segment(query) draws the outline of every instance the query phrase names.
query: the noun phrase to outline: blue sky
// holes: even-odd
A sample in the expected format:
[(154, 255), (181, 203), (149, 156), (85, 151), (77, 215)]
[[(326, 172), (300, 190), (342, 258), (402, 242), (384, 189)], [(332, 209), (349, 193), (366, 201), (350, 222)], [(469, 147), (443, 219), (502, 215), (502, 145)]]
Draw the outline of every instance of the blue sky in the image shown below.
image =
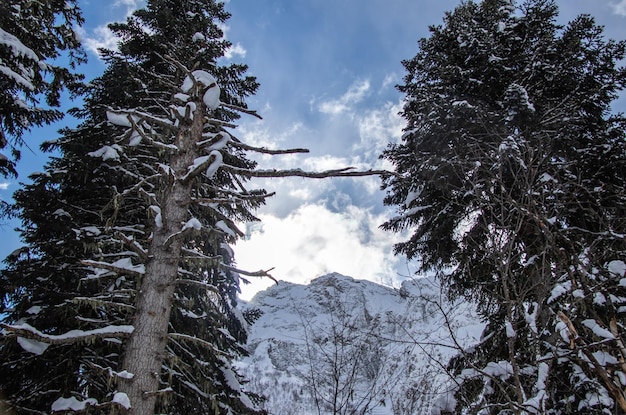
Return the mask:
[[(262, 87), (248, 103), (264, 117), (263, 121), (244, 118), (234, 134), (246, 142), (274, 147), (306, 147), (312, 151), (306, 156), (261, 157), (260, 167), (299, 167), (314, 170), (352, 165), (361, 168), (385, 168), (377, 156), (388, 143), (399, 138), (404, 123), (398, 116), (402, 97), (394, 87), (405, 75), (400, 60), (412, 58), (417, 53), (417, 39), (428, 35), (428, 25), (441, 23), (444, 13), (459, 4), (458, 0), (258, 0), (230, 0), (225, 7), (233, 14), (226, 27), (226, 36), (234, 45), (228, 58), (250, 65), (249, 74), (256, 76)], [(250, 238), (234, 246), (239, 267), (251, 270), (274, 268), (273, 275), (279, 279), (302, 283), (330, 271), (393, 285), (415, 270), (405, 259), (392, 256), (392, 245), (402, 237), (384, 232), (377, 228), (392, 213), (382, 205), (383, 194), (376, 178), (322, 180), (282, 179), (258, 184), (278, 193), (259, 213), (263, 223), (245, 227)], [(89, 64), (82, 68), (89, 79), (97, 76), (105, 67), (94, 52), (98, 46), (114, 46), (114, 41), (105, 28), (106, 23), (120, 20), (142, 4), (142, 0), (79, 0), (86, 22), (80, 33), (89, 52)], [(626, 0), (559, 0), (562, 21), (566, 22), (581, 13), (590, 13), (605, 27), (607, 37), (626, 39)], [(76, 121), (67, 119), (59, 125), (33, 132), (28, 141), (34, 152), (24, 149), (19, 168), (21, 182), (33, 171), (41, 170), (47, 156), (36, 150), (40, 141), (53, 138), (57, 129)], [(11, 223), (0, 226), (3, 243), (0, 247), (1, 258), (20, 245)], [(7, 201), (18, 186), (17, 180), (0, 180), (0, 198)], [(243, 298), (249, 298), (254, 291), (268, 285), (270, 281), (256, 281), (252, 287), (244, 287)]]

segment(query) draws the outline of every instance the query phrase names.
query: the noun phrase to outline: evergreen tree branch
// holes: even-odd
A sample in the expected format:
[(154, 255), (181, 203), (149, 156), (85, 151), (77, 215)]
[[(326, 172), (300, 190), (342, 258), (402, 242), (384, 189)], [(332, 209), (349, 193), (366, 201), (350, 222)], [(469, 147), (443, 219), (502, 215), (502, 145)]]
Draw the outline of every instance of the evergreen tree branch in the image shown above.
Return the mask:
[(139, 277), (143, 276), (144, 272), (119, 266), (109, 263), (101, 261), (87, 260), (82, 260), (79, 262), (83, 265), (99, 269), (103, 269), (124, 275), (128, 275), (134, 277)]
[(215, 355), (219, 356), (230, 357), (227, 353), (217, 348), (212, 344), (204, 340), (197, 337), (184, 334), (180, 333), (168, 333), (169, 339), (175, 340), (179, 340), (192, 342), (204, 348), (211, 350)]
[(126, 235), (120, 232), (115, 233), (119, 239), (134, 252), (138, 254), (139, 258), (144, 262), (148, 260), (148, 251), (139, 244), (134, 238), (126, 236)]
[(52, 335), (43, 333), (27, 324), (15, 325), (9, 325), (4, 323), (0, 323), (0, 327), (17, 336), (53, 345), (61, 345), (72, 344), (80, 342), (87, 342), (103, 338), (126, 338), (130, 336), (135, 327), (129, 325), (119, 326), (107, 326), (103, 328), (85, 331), (81, 330), (73, 330), (61, 335)]
[(177, 284), (185, 285), (189, 285), (201, 288), (212, 292), (219, 296), (221, 296), (221, 292), (214, 286), (210, 284), (200, 281), (189, 279), (182, 278), (178, 278), (175, 282)]

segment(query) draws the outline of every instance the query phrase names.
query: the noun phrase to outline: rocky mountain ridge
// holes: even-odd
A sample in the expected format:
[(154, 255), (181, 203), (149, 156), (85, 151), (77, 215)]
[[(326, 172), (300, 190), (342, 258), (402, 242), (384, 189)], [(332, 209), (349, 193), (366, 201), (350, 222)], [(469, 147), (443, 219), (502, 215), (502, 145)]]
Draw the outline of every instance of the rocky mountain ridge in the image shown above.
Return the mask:
[(247, 388), (267, 397), (266, 408), (270, 414), (282, 415), (333, 414), (364, 414), (383, 415), (428, 414), (445, 403), (447, 385), (451, 379), (445, 368), (450, 358), (478, 341), (483, 327), (470, 304), (445, 302), (438, 284), (431, 278), (407, 280), (397, 289), (333, 273), (314, 279), (308, 286), (282, 282), (258, 294), (241, 308), (245, 312), (260, 316), (251, 326), (247, 347), (251, 355), (237, 363), (239, 370), (249, 381)]

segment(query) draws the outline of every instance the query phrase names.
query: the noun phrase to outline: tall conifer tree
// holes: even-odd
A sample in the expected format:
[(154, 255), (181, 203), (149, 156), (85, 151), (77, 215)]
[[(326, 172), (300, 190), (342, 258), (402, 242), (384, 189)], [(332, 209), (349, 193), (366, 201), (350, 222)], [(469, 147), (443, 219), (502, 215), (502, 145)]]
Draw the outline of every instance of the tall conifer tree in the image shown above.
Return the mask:
[(245, 157), (242, 145), (224, 129), (246, 109), (244, 100), (258, 88), (255, 79), (244, 76), (246, 66), (218, 64), (229, 45), (219, 27), (229, 16), (221, 3), (210, 0), (154, 0), (123, 23), (111, 27), (121, 39), (118, 52), (104, 52), (108, 68), (102, 76), (91, 83), (84, 108), (73, 112), (86, 120), (76, 129), (66, 129), (60, 139), (44, 145), (62, 152), (16, 196), (27, 247), (7, 258), (8, 268), (1, 273), (5, 310), (9, 315), (0, 347), (3, 374), (0, 386), (9, 404), (19, 413), (89, 410), (94, 413), (129, 412), (134, 414), (257, 413), (253, 395), (245, 393), (229, 361), (242, 351), (246, 323), (235, 309), (239, 278), (229, 244), (240, 234), (233, 221), (255, 219), (250, 210), (262, 204), (267, 192), (245, 190), (246, 179), (219, 169), (223, 164), (246, 171), (255, 165)]
[(44, 149), (59, 149), (60, 155), (15, 196), (26, 246), (8, 257), (0, 278), (3, 301), (1, 313), (7, 313), (0, 342), (1, 397), (19, 413), (50, 412), (130, 413), (134, 415), (209, 413), (224, 414), (257, 414), (257, 396), (247, 393), (231, 363), (232, 358), (243, 352), (246, 322), (235, 307), (241, 275), (269, 276), (266, 271), (248, 272), (236, 269), (230, 244), (242, 235), (234, 222), (257, 220), (252, 212), (270, 196), (264, 189), (248, 189), (248, 178), (297, 176), (315, 178), (382, 174), (377, 171), (354, 172), (349, 168), (320, 172), (259, 170), (246, 153), (283, 154), (308, 152), (304, 149), (274, 150), (249, 146), (233, 135), (234, 123), (242, 113), (257, 115), (246, 108), (245, 99), (257, 90), (256, 79), (245, 76), (245, 65), (223, 64), (222, 58), (230, 45), (219, 28), (229, 17), (222, 2), (211, 0), (149, 0), (145, 8), (136, 11), (126, 22), (110, 26), (120, 38), (119, 51), (104, 51), (107, 68), (103, 75), (89, 84), (84, 107), (72, 112), (85, 120), (75, 129), (65, 129), (59, 139), (45, 143)]
[(383, 156), (394, 164), (398, 175), (386, 178), (387, 203), (398, 207), (399, 214), (383, 225), (389, 230), (411, 229), (410, 240), (399, 244), (396, 250), (420, 261), (419, 272), (436, 271), (452, 296), (461, 296), (477, 301), (487, 325), (482, 341), (473, 351), (464, 351), (451, 363), (452, 389), (439, 406), (442, 413), (625, 413), (626, 359), (623, 312), (626, 308), (626, 290), (623, 283), (626, 254), (626, 194), (623, 180), (626, 175), (626, 147), (624, 118), (611, 114), (609, 106), (626, 83), (626, 71), (618, 64), (624, 57), (626, 43), (604, 39), (602, 29), (588, 16), (580, 16), (564, 27), (556, 25), (557, 8), (553, 0), (529, 0), (518, 3), (508, 0), (466, 1), (445, 17), (444, 25), (431, 28), (431, 36), (420, 41), (418, 55), (404, 63), (408, 73), (399, 89), (407, 95), (403, 114), (408, 123), (401, 143), (388, 147)]

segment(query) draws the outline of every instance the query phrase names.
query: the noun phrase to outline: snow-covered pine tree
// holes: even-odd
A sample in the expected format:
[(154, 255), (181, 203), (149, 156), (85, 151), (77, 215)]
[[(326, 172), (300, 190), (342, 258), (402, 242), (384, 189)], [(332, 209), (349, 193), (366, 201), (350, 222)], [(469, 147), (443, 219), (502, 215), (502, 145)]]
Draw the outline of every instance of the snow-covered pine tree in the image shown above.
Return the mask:
[[(229, 16), (222, 3), (212, 0), (151, 0), (124, 23), (110, 26), (120, 37), (119, 52), (105, 51), (106, 72), (90, 84), (84, 107), (72, 112), (85, 120), (75, 129), (66, 129), (60, 138), (43, 146), (61, 151), (32, 182), (16, 194), (18, 212), (23, 222), (22, 234), (27, 246), (8, 257), (6, 269), (0, 274), (5, 320), (0, 346), (2, 376), (0, 386), (8, 402), (20, 413), (87, 410), (91, 413), (129, 412), (135, 415), (207, 413), (232, 414), (256, 414), (254, 394), (246, 393), (229, 362), (243, 350), (246, 323), (234, 306), (242, 271), (235, 269), (230, 244), (241, 235), (234, 222), (256, 220), (252, 212), (270, 196), (264, 189), (249, 190), (246, 183), (250, 177), (302, 176), (314, 178), (381, 174), (375, 171), (357, 172), (345, 169), (323, 172), (261, 170), (246, 156), (249, 150), (269, 154), (307, 152), (303, 149), (273, 150), (248, 146), (232, 134), (233, 123), (246, 108), (245, 99), (257, 89), (256, 79), (245, 76), (246, 66), (220, 62), (229, 45), (219, 27)], [(250, 276), (268, 276), (265, 271), (257, 271)]]
[[(76, 73), (75, 66), (85, 60), (85, 56), (80, 47), (80, 42), (74, 30), (76, 25), (81, 25), (83, 20), (75, 0), (45, 0), (39, 1), (5, 0), (0, 3), (0, 150), (10, 145), (13, 158), (9, 158), (6, 154), (0, 153), (0, 175), (16, 175), (15, 160), (19, 158), (19, 147), (22, 143), (25, 131), (33, 127), (48, 124), (62, 118), (63, 113), (53, 107), (59, 107), (60, 91), (66, 87), (75, 93), (83, 76)], [(64, 53), (69, 67), (54, 61)], [(41, 105), (40, 99), (45, 100), (45, 105)]]
[(400, 88), (407, 96), (403, 114), (408, 123), (401, 143), (388, 147), (383, 156), (394, 164), (398, 175), (383, 180), (388, 192), (386, 203), (397, 206), (399, 214), (383, 225), (390, 230), (412, 229), (411, 239), (396, 246), (398, 251), (421, 261), (419, 272), (436, 271), (452, 296), (476, 300), (488, 325), (481, 343), (471, 351), (463, 351), (450, 364), (453, 388), (439, 406), (441, 413), (625, 413), (626, 357), (624, 338), (626, 231), (625, 191), (626, 157), (625, 125), (622, 117), (611, 114), (609, 106), (626, 83), (626, 71), (618, 64), (624, 57), (626, 43), (604, 39), (602, 31), (589, 16), (580, 16), (563, 28), (556, 24), (557, 8), (553, 0), (527, 0), (518, 4), (509, 0), (487, 0), (477, 3), (468, 0), (446, 15), (443, 26), (432, 27), (430, 37), (420, 40), (417, 56), (403, 63), (408, 72)]
[[(219, 161), (244, 170), (254, 167), (238, 144), (223, 128), (239, 116), (234, 107), (245, 108), (244, 99), (258, 88), (255, 79), (244, 76), (245, 65), (219, 66), (217, 61), (229, 46), (218, 26), (228, 18), (221, 2), (193, 1), (151, 1), (125, 23), (112, 27), (122, 39), (119, 52), (106, 52), (107, 71), (91, 84), (84, 109), (74, 111), (86, 119), (76, 130), (64, 130), (62, 138), (45, 146), (60, 150), (62, 155), (48, 164), (44, 173), (33, 177), (34, 182), (16, 194), (26, 247), (8, 258), (8, 267), (2, 274), (5, 312), (9, 313), (2, 343), (2, 392), (18, 413), (90, 409), (94, 413), (124, 412), (130, 403), (133, 414), (164, 412), (175, 414), (202, 413), (255, 413), (252, 395), (244, 392), (229, 362), (245, 341), (245, 323), (234, 308), (239, 282), (228, 243), (238, 235), (234, 220), (255, 220), (250, 210), (262, 204), (266, 191), (245, 191), (245, 178), (236, 178), (223, 171), (206, 172)], [(145, 335), (146, 319), (159, 319), (158, 333)], [(161, 294), (156, 304), (144, 305), (142, 295)], [(140, 367), (147, 356), (150, 367)], [(133, 330), (139, 335), (126, 341)]]

